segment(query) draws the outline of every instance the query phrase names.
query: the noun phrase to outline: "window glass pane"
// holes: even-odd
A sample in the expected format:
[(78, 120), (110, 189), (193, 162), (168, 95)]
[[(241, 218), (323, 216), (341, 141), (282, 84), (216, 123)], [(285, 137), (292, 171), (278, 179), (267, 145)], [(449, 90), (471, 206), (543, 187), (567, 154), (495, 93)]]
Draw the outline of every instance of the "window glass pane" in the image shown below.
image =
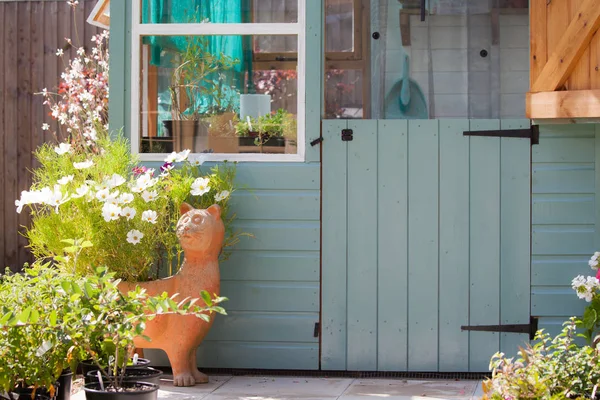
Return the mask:
[(363, 75), (361, 70), (345, 69), (327, 69), (325, 76), (326, 83), (325, 90), (325, 114), (328, 119), (342, 118), (346, 119), (361, 118), (365, 117), (363, 89)]
[[(525, 96), (529, 88), (529, 19), (528, 0), (428, 0), (425, 20), (421, 22), (420, 1), (410, 0), (370, 0), (369, 7), (361, 8), (361, 13), (368, 13), (369, 26), (358, 25), (355, 39), (364, 49), (361, 56), (356, 58), (336, 56), (333, 51), (345, 50), (346, 46), (335, 48), (341, 41), (327, 39), (325, 96), (327, 118), (350, 118), (349, 114), (357, 117), (378, 119), (489, 118), (525, 118)], [(327, 13), (326, 22), (328, 35), (334, 25), (330, 10), (338, 10), (344, 0), (326, 0)], [(350, 34), (336, 34), (335, 38), (341, 37), (348, 38)], [(349, 113), (358, 107), (363, 113)], [(365, 84), (359, 84), (360, 77), (365, 77)], [(345, 29), (350, 30), (349, 22)]]
[(298, 0), (141, 0), (142, 23), (197, 23), (201, 22), (222, 23), (294, 23), (298, 21)]
[[(255, 37), (254, 44), (254, 53), (297, 53), (297, 37), (293, 36), (259, 36)], [(277, 57), (273, 57), (274, 60)], [(279, 61), (285, 61), (284, 59)]]
[(140, 142), (140, 153), (167, 153), (189, 149), (195, 152), (296, 154), (297, 88), (297, 61), (275, 62), (255, 62), (251, 49), (253, 36), (171, 36), (161, 37), (149, 36), (143, 38), (141, 57)]
[(361, 0), (327, 0), (326, 5), (326, 52), (354, 52), (354, 31), (355, 23), (354, 4)]

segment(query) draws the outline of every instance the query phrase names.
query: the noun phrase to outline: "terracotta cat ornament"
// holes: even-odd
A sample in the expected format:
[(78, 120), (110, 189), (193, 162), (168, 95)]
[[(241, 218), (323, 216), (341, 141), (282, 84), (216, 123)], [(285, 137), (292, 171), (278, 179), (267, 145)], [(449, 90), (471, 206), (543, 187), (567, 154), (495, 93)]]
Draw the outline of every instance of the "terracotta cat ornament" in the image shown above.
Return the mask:
[[(172, 294), (179, 293), (179, 298), (183, 299), (187, 297), (198, 298), (202, 289), (214, 295), (220, 295), (220, 276), (218, 258), (223, 245), (225, 231), (220, 207), (216, 204), (204, 209), (196, 209), (184, 202), (180, 208), (182, 215), (177, 224), (176, 233), (184, 252), (184, 260), (177, 274), (168, 278), (155, 281), (134, 283), (121, 283), (120, 290), (132, 290), (137, 286), (143, 287), (150, 296), (159, 295), (165, 292)], [(150, 342), (140, 337), (135, 340), (134, 345), (138, 348), (157, 348), (165, 351), (169, 359), (173, 373), (175, 386), (192, 386), (196, 383), (208, 383), (208, 377), (197, 369), (196, 350), (208, 332), (214, 320), (214, 314), (208, 323), (194, 316), (171, 314), (159, 316), (147, 322), (144, 334), (150, 338)]]

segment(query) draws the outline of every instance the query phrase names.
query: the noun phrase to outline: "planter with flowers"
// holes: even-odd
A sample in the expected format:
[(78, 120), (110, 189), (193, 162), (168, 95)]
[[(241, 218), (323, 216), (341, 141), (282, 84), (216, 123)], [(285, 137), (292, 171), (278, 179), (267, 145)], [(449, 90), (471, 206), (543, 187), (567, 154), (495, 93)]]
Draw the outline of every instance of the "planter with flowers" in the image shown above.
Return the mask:
[(296, 134), (296, 124), (294, 116), (282, 109), (278, 109), (275, 113), (262, 116), (258, 118), (247, 117), (247, 120), (238, 121), (235, 127), (239, 140), (240, 152), (256, 152), (258, 146), (259, 153), (282, 153), (286, 152), (286, 142), (292, 142), (295, 146)]
[[(26, 209), (32, 214), (32, 224), (24, 232), (32, 252), (39, 262), (55, 262), (60, 259), (59, 269), (77, 276), (93, 276), (97, 266), (108, 266), (115, 277), (129, 283), (131, 290), (140, 282), (157, 281), (161, 276), (178, 276), (184, 257), (184, 251), (175, 232), (180, 215), (191, 211), (210, 214), (213, 222), (223, 230), (212, 243), (211, 268), (217, 271), (211, 278), (218, 280), (218, 257), (225, 258), (228, 253), (221, 250), (238, 242), (240, 234), (232, 230), (233, 215), (229, 213), (229, 199), (234, 190), (236, 164), (226, 163), (209, 168), (203, 167), (203, 155), (191, 156), (189, 150), (171, 153), (161, 167), (156, 169), (139, 164), (137, 157), (131, 154), (129, 142), (117, 134), (112, 138), (107, 124), (108, 72), (108, 55), (105, 44), (108, 32), (92, 38), (96, 45), (89, 56), (82, 48), (78, 52), (78, 57), (70, 61), (57, 95), (44, 90), (45, 102), (50, 108), (52, 116), (60, 122), (62, 132), (53, 132), (57, 142), (43, 144), (34, 152), (40, 166), (33, 170), (32, 186), (15, 203), (18, 213)], [(93, 246), (92, 250), (64, 257), (64, 238), (75, 238)], [(204, 378), (197, 378), (194, 382), (186, 375), (178, 383), (189, 385)], [(194, 296), (206, 281), (194, 280)], [(218, 285), (207, 284), (213, 295), (218, 295)], [(202, 298), (208, 305), (209, 298)], [(48, 123), (42, 128), (48, 131)]]

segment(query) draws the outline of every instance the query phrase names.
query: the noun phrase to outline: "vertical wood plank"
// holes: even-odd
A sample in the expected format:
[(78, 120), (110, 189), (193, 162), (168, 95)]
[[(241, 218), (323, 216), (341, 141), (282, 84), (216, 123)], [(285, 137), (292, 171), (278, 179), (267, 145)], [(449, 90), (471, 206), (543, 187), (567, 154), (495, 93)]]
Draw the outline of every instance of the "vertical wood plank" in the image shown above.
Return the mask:
[(438, 232), (439, 137), (437, 120), (410, 120), (408, 143), (409, 148), (408, 169), (408, 206), (409, 210), (408, 225), (409, 238), (408, 267), (409, 302), (408, 317), (408, 369), (414, 371), (436, 371), (438, 367), (438, 293), (439, 283)]
[[(0, 75), (0, 154), (2, 154), (2, 158), (0, 158), (0, 168), (5, 172), (6, 164), (5, 142), (8, 132), (5, 125), (5, 112), (7, 97), (7, 93), (5, 87), (5, 78)], [(0, 261), (2, 261), (4, 267), (9, 266), (6, 262), (7, 258), (6, 256), (5, 239), (6, 230), (7, 226), (5, 222), (5, 210), (9, 209), (12, 205), (7, 199), (5, 191), (5, 175), (3, 172), (0, 176), (0, 188), (4, 189), (0, 197), (0, 227), (2, 227), (5, 233), (0, 239)], [(6, 3), (2, 2), (0, 5), (0, 36), (4, 39), (0, 41), (0, 68), (5, 69), (5, 54), (7, 51), (7, 40), (3, 40), (8, 37), (6, 20), (8, 13)]]
[(355, 370), (372, 371), (377, 369), (377, 220), (377, 120), (349, 120), (348, 125), (354, 132), (354, 140), (348, 142), (348, 223), (347, 228), (348, 266), (347, 285), (348, 295), (347, 307), (348, 317), (347, 370)]
[[(44, 42), (45, 38), (44, 33), (44, 21), (46, 17), (45, 10), (46, 3), (40, 2), (34, 2), (32, 5), (31, 16), (32, 20), (31, 39), (31, 53), (32, 57), (31, 70), (31, 88), (34, 94), (41, 92), (44, 87), (44, 63), (45, 55)], [(31, 152), (35, 151), (44, 141), (44, 131), (40, 128), (44, 120), (44, 113), (43, 96), (39, 95), (33, 95), (31, 106), (30, 131), (31, 139)], [(32, 154), (30, 168), (37, 168), (39, 164)], [(31, 182), (31, 176), (28, 181)]]
[[(588, 46), (583, 53), (577, 62), (575, 67), (571, 73), (569, 78), (567, 81), (566, 86), (568, 90), (578, 90), (589, 89), (590, 79), (590, 48)], [(576, 18), (581, 1), (577, 0), (567, 0), (570, 5), (569, 16), (569, 20)]]
[(468, 325), (469, 313), (469, 139), (462, 134), (469, 129), (469, 120), (440, 120), (440, 219), (439, 306), (440, 323), (439, 330), (439, 371), (468, 371), (469, 357), (469, 337), (467, 332), (461, 331), (461, 325)]
[(346, 370), (347, 318), (347, 165), (347, 142), (340, 141), (340, 132), (347, 127), (347, 121), (343, 120), (323, 121), (322, 192), (322, 226), (321, 305), (321, 370)]
[[(531, 257), (530, 253), (531, 239), (531, 145), (529, 139), (509, 138), (501, 138), (501, 181), (500, 238), (501, 248), (500, 258), (501, 262), (500, 269), (500, 324), (528, 324), (530, 315), (530, 277)], [(518, 347), (529, 341), (528, 334), (500, 333), (500, 350), (510, 357), (517, 356)], [(528, 120), (502, 120), (501, 129), (516, 129), (527, 128), (530, 124)]]
[(305, 63), (306, 77), (312, 77), (305, 81), (306, 90), (305, 95), (305, 109), (306, 115), (305, 119), (306, 123), (305, 128), (306, 132), (305, 145), (305, 158), (307, 162), (318, 162), (321, 156), (319, 146), (310, 146), (310, 142), (319, 136), (321, 127), (320, 124), (323, 106), (324, 81), (325, 75), (322, 68), (323, 54), (322, 48), (323, 44), (323, 40), (324, 1), (308, 1), (306, 4), (306, 58)]
[[(17, 190), (13, 198), (18, 198), (20, 192), (29, 188), (30, 178), (28, 170), (31, 164), (31, 143), (30, 118), (32, 94), (31, 83), (31, 2), (18, 3), (18, 53), (17, 64), (18, 68), (17, 79), (18, 96), (17, 105), (17, 127), (16, 134), (17, 156)], [(29, 261), (26, 238), (19, 234), (17, 238), (18, 266), (22, 266), (24, 262)], [(21, 212), (17, 218), (18, 224), (15, 228), (20, 233), (22, 226), (26, 226), (29, 220), (27, 212)]]
[(568, 25), (570, 21), (569, 17), (570, 9), (569, 2), (564, 0), (562, 1), (553, 1), (547, 4), (547, 21), (546, 25), (547, 43), (547, 54), (550, 55), (552, 54)]
[[(126, 120), (127, 116), (125, 112), (126, 104), (130, 103), (128, 96), (130, 92), (126, 88), (128, 80), (125, 75), (127, 71), (125, 67), (131, 63), (125, 59), (131, 56), (126, 50), (127, 47), (125, 41), (129, 37), (127, 27), (131, 24), (128, 20), (127, 7), (127, 2), (113, 2), (111, 5), (111, 36), (109, 48), (110, 58), (110, 85), (111, 91), (109, 101), (109, 125), (114, 131), (125, 127), (125, 132), (129, 132), (127, 127), (129, 123)], [(133, 133), (129, 133), (138, 135), (138, 132)]]
[(378, 309), (378, 318), (377, 333), (378, 341), (377, 370), (382, 371), (406, 371), (408, 351), (407, 329), (408, 325), (408, 284), (407, 279), (408, 227), (408, 122), (404, 120), (380, 120), (378, 124), (378, 155), (377, 159), (378, 211), (378, 285), (377, 289)]
[(546, 26), (547, 20), (547, 0), (530, 0), (530, 83), (529, 87), (533, 87), (533, 85), (546, 63), (548, 55), (547, 46), (547, 30)]
[(4, 168), (3, 173), (5, 178), (3, 195), (5, 199), (4, 218), (5, 225), (3, 233), (5, 244), (5, 257), (4, 264), (14, 270), (19, 269), (18, 260), (17, 243), (18, 235), (17, 230), (18, 222), (17, 215), (13, 206), (18, 195), (17, 186), (18, 171), (17, 166), (17, 142), (15, 138), (18, 133), (17, 127), (18, 103), (18, 94), (17, 78), (18, 42), (17, 19), (18, 15), (17, 10), (20, 3), (14, 2), (5, 3), (4, 26), (5, 41), (4, 64), (4, 72), (3, 76), (5, 88), (4, 103), (4, 133)]
[[(59, 71), (59, 63), (62, 65), (61, 59), (55, 55), (59, 45), (57, 34), (58, 26), (58, 6), (57, 2), (47, 2), (45, 5), (46, 18), (44, 18), (44, 81), (42, 88), (47, 88), (48, 91), (53, 92), (58, 85)], [(44, 117), (40, 122), (49, 124), (50, 128), (45, 135), (45, 140), (52, 140), (51, 132), (58, 132), (58, 123), (46, 113)]]
[(597, 31), (594, 35), (591, 41), (590, 46), (590, 89), (600, 89), (600, 35)]
[[(470, 272), (469, 325), (498, 325), (500, 320), (499, 310), (500, 302), (499, 283), (500, 275), (500, 138), (470, 137), (470, 146)], [(469, 335), (469, 367), (472, 372), (488, 372), (490, 357), (499, 350), (499, 333), (471, 331)], [(499, 120), (471, 120), (470, 130), (488, 130), (499, 129)]]

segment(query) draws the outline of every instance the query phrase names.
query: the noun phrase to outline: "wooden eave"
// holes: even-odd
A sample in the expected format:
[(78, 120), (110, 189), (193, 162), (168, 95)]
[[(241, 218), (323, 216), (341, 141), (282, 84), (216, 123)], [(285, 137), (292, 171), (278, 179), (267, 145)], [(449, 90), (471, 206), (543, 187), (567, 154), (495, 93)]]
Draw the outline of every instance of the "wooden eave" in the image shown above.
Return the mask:
[(98, 0), (94, 8), (88, 18), (87, 22), (93, 25), (100, 27), (104, 29), (110, 29), (110, 15), (109, 11), (110, 7), (110, 0)]
[(531, 40), (530, 69), (530, 91), (526, 97), (526, 116), (532, 119), (557, 119), (596, 118), (600, 117), (600, 35), (596, 34), (600, 26), (600, 0), (585, 0), (568, 2), (564, 0), (530, 0), (530, 36)]

